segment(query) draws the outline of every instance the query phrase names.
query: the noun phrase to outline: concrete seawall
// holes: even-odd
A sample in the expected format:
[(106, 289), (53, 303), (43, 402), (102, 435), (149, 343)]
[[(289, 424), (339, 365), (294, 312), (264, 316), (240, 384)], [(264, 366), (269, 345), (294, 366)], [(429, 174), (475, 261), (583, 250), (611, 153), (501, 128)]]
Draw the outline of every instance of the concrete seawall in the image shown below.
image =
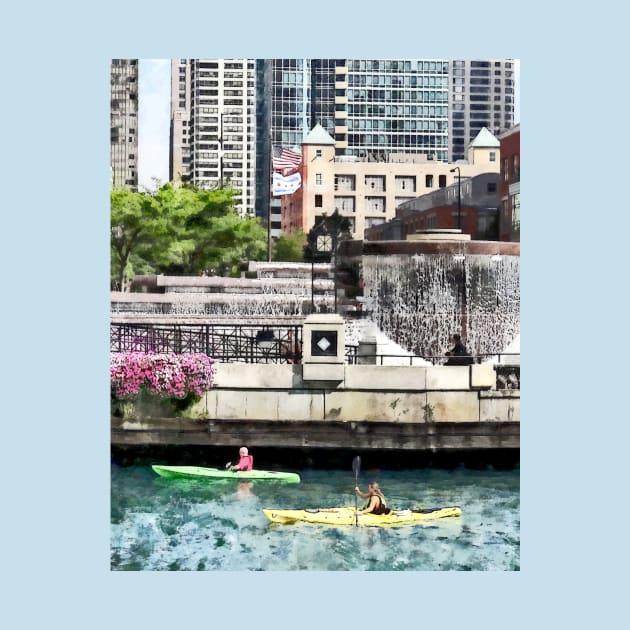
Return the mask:
[(318, 379), (329, 372), (331, 380), (306, 380), (303, 365), (217, 363), (214, 386), (190, 411), (191, 418), (152, 418), (144, 417), (112, 418), (112, 445), (184, 445), (235, 446), (246, 443), (252, 446), (424, 450), (518, 449), (520, 441), (520, 390), (496, 390), (496, 373), (491, 365), (414, 367), (361, 365), (309, 365), (310, 373), (319, 368)]

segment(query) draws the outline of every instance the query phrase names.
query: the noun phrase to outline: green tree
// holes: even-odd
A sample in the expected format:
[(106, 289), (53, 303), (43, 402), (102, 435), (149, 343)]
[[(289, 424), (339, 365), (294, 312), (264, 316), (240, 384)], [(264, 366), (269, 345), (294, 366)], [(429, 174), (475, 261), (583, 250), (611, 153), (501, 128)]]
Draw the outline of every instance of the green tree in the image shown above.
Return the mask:
[(137, 268), (143, 266), (141, 261), (149, 261), (152, 257), (152, 251), (159, 249), (165, 238), (163, 217), (160, 216), (160, 208), (155, 204), (152, 195), (141, 192), (135, 192), (125, 189), (116, 189), (111, 191), (111, 265), (112, 285), (123, 291), (128, 290), (131, 269), (130, 265), (133, 259)]
[(272, 258), (274, 261), (297, 262), (304, 262), (304, 247), (306, 244), (306, 235), (300, 228), (297, 231), (290, 234), (281, 234), (276, 241), (274, 245)]
[(200, 190), (190, 186), (177, 186), (165, 184), (152, 193), (123, 190), (112, 191), (111, 200), (112, 260), (112, 283), (127, 291), (133, 273), (167, 273), (196, 275), (202, 271), (211, 269), (218, 274), (237, 274), (240, 261), (263, 259), (266, 251), (266, 232), (257, 219), (250, 217), (240, 217), (234, 209), (234, 195), (238, 192), (232, 189)]

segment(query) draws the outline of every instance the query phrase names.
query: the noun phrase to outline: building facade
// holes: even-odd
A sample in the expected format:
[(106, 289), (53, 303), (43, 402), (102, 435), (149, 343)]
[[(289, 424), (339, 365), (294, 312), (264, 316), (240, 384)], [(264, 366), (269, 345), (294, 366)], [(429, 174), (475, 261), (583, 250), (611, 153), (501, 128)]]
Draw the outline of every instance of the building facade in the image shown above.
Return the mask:
[(472, 177), (468, 176), (445, 187), (404, 203), (396, 209), (396, 218), (387, 224), (383, 224), (366, 229), (365, 240), (404, 240), (419, 230), (444, 229), (461, 229), (463, 233), (470, 235), (473, 240), (498, 240), (498, 193), (499, 172), (486, 172)]
[[(302, 186), (295, 194), (282, 196), (282, 231), (288, 233), (301, 229), (307, 233), (319, 217), (332, 214), (336, 211), (350, 221), (353, 238), (362, 239), (367, 228), (387, 222), (396, 216), (396, 208), (432, 191), (452, 186), (458, 179), (452, 164), (427, 159), (426, 155), (388, 153), (386, 161), (379, 162), (363, 160), (355, 156), (335, 156), (336, 142), (320, 125), (316, 125), (305, 138), (302, 145), (303, 166), (301, 170)], [(483, 173), (500, 173), (499, 141), (484, 128), (467, 148), (468, 162), (458, 164), (462, 180)]]
[(520, 123), (500, 136), (501, 163), (500, 182), (499, 240), (520, 242)]
[(190, 140), (189, 131), (191, 107), (191, 78), (190, 65), (187, 59), (176, 59), (171, 61), (170, 133), (169, 152), (169, 181), (190, 182)]
[(119, 188), (125, 187), (135, 191), (138, 187), (138, 59), (113, 59), (110, 68), (110, 162), (112, 187)]
[[(513, 60), (383, 59), (294, 59), (223, 60), (173, 60), (172, 65), (171, 123), (171, 179), (181, 179), (202, 187), (218, 185), (229, 175), (231, 184), (241, 191), (240, 207), (266, 221), (271, 212), (272, 234), (276, 237), (280, 232), (281, 199), (270, 197), (270, 155), (275, 147), (299, 148), (308, 131), (318, 123), (334, 141), (334, 156), (356, 158), (363, 161), (384, 163), (391, 153), (417, 154), (429, 161), (448, 163), (465, 158), (465, 148), (484, 125), (495, 134), (513, 125), (514, 101)], [(221, 112), (224, 124), (230, 123), (231, 131), (223, 130), (225, 142), (221, 143)]]
[(180, 59), (171, 63), (171, 106), (170, 171), (172, 180), (188, 181), (198, 188), (208, 189), (229, 186), (236, 189), (235, 205), (240, 214), (255, 215), (256, 159), (256, 61), (248, 59)]
[(449, 145), (449, 158), (452, 163), (464, 158), (466, 147), (484, 126), (497, 136), (514, 125), (515, 87), (515, 63), (513, 59), (468, 60), (454, 59), (450, 61), (449, 84), (449, 96), (450, 106), (448, 123), (450, 132)]

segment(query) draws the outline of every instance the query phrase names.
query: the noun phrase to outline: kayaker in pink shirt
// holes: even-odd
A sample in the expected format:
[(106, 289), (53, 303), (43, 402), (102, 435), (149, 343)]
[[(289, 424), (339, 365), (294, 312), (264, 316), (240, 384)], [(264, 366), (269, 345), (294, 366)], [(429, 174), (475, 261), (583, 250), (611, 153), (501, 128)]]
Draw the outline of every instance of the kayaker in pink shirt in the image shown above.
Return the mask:
[(240, 459), (237, 465), (229, 467), (231, 471), (247, 471), (253, 469), (253, 456), (248, 454), (248, 450), (247, 447), (241, 447), (239, 450)]

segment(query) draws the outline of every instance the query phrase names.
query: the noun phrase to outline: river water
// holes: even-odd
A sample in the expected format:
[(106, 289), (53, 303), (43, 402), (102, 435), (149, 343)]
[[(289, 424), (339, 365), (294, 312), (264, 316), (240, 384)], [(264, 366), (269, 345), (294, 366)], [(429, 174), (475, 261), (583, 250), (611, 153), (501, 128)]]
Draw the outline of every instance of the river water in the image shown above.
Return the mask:
[(455, 469), (450, 471), (437, 469), (361, 471), (359, 484), (365, 492), (368, 480), (377, 479), (391, 507), (404, 508), (461, 506), (463, 516), (437, 521), (431, 524), (390, 528), (334, 527), (301, 523), (289, 525), (270, 524), (261, 508), (309, 508), (354, 505), (354, 476), (351, 470), (294, 470), (302, 476), (302, 483), (217, 481), (166, 479), (156, 475), (147, 462), (124, 467), (113, 462), (111, 481), (111, 569), (116, 570), (239, 570), (260, 571), (295, 570), (408, 571), (431, 570), (520, 570), (520, 485), (518, 469), (509, 471)]

